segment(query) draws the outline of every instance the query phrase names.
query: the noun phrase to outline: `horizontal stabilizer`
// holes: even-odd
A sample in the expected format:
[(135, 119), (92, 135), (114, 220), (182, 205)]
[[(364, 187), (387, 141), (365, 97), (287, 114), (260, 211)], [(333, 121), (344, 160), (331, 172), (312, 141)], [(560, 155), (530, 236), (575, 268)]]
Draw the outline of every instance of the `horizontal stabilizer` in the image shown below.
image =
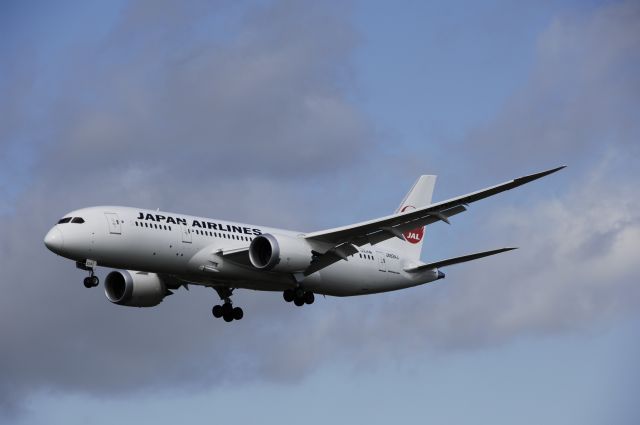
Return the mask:
[(443, 260), (423, 265), (417, 267), (413, 267), (405, 270), (407, 272), (413, 273), (428, 270), (436, 269), (441, 268), (452, 265), (470, 261), (493, 255), (513, 250), (518, 248), (511, 247), (509, 248), (504, 248), (476, 253), (458, 257)]

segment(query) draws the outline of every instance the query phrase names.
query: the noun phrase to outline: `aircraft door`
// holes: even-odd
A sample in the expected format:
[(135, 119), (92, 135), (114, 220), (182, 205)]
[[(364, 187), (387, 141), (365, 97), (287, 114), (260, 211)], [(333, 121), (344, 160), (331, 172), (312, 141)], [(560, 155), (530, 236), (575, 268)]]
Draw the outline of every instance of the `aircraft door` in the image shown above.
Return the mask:
[(112, 234), (121, 234), (121, 221), (120, 221), (117, 213), (105, 213), (106, 219), (108, 223), (109, 233)]
[(387, 269), (386, 266), (385, 252), (376, 251), (376, 254), (378, 263), (378, 267), (379, 271), (386, 272)]
[(182, 236), (182, 242), (185, 243), (191, 243), (192, 241), (192, 239), (190, 229), (188, 229), (186, 225), (181, 225), (183, 224), (180, 225)]

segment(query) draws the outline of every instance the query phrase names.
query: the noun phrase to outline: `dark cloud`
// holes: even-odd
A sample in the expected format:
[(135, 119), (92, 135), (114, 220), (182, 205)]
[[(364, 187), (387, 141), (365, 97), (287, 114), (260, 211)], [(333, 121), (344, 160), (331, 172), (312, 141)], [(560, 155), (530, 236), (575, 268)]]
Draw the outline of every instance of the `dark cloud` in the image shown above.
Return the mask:
[[(238, 295), (237, 299), (253, 313), (232, 329), (211, 321), (210, 308), (218, 300), (213, 291), (194, 287), (189, 295), (181, 292), (154, 310), (118, 308), (106, 302), (101, 291), (83, 291), (80, 273), (69, 263), (48, 253), (41, 242), (46, 230), (63, 212), (86, 205), (110, 203), (162, 207), (289, 227), (308, 226), (311, 205), (301, 193), (309, 179), (330, 173), (334, 179), (371, 144), (365, 119), (350, 102), (349, 58), (354, 47), (355, 33), (333, 6), (281, 1), (249, 10), (235, 2), (190, 4), (133, 2), (123, 9), (107, 38), (98, 41), (80, 39), (53, 64), (26, 61), (23, 54), (13, 58), (32, 73), (15, 72), (4, 79), (12, 94), (0, 104), (0, 111), (9, 111), (3, 118), (2, 135), (17, 147), (17, 138), (32, 153), (34, 164), (28, 179), (14, 179), (27, 187), (6, 216), (0, 232), (0, 266), (4, 296), (0, 300), (0, 332), (3, 349), (0, 355), (0, 408), (7, 413), (32, 391), (47, 389), (115, 394), (162, 385), (213, 385), (232, 379), (270, 376), (299, 377), (304, 371), (304, 358), (291, 371), (277, 358), (292, 337), (285, 329), (304, 312), (293, 309), (282, 315), (282, 302), (278, 294)], [(220, 15), (235, 16), (235, 25), (221, 33), (216, 27)], [(35, 125), (39, 108), (23, 99), (48, 105), (46, 116)], [(48, 85), (47, 93), (37, 92), (43, 79)], [(313, 324), (314, 312), (304, 319)]]
[(61, 161), (83, 172), (94, 166), (110, 169), (120, 168), (125, 164), (165, 164), (168, 157), (182, 174), (212, 175), (233, 178), (259, 175), (271, 178), (318, 174), (329, 161), (338, 169), (349, 163), (367, 146), (368, 131), (363, 118), (345, 96), (345, 64), (354, 45), (354, 32), (335, 14), (315, 13), (299, 2), (278, 3), (251, 13), (223, 41), (216, 37), (202, 40), (198, 32), (215, 23), (215, 10), (203, 15), (200, 7), (178, 7), (189, 12), (174, 13), (175, 3), (169, 1), (170, 7), (147, 7), (137, 3), (126, 9), (114, 37), (97, 46), (85, 46), (85, 54), (73, 58), (70, 67), (75, 70), (64, 83), (65, 91), (60, 93), (61, 112), (55, 140), (64, 140), (64, 150), (57, 143), (49, 148), (55, 170)]

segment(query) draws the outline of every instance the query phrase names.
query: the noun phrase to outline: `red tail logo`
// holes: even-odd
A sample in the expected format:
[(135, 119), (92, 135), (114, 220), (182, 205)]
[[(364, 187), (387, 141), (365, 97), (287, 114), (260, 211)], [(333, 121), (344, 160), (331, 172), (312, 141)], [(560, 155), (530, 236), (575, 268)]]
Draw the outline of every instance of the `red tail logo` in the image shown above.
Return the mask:
[[(417, 244), (423, 239), (424, 233), (424, 226), (418, 228), (407, 231), (403, 233), (405, 240), (413, 244)], [(410, 205), (402, 207), (401, 212), (404, 212), (408, 210), (415, 210), (416, 208)]]

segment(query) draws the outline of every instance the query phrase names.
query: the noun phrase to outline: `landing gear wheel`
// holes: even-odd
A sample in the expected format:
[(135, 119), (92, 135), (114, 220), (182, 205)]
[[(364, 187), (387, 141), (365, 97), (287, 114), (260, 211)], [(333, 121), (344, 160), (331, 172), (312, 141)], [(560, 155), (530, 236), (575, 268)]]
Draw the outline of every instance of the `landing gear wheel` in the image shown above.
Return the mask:
[(304, 296), (305, 292), (303, 288), (299, 287), (298, 287), (294, 290), (295, 298), (298, 299), (302, 299)]
[(303, 298), (295, 298), (294, 300), (294, 304), (299, 307), (303, 305), (304, 305), (305, 302)]
[(236, 320), (241, 320), (243, 317), (243, 311), (240, 307), (237, 307), (233, 308), (233, 319)]
[(292, 302), (295, 298), (295, 294), (293, 290), (291, 289), (286, 289), (283, 293), (283, 297), (286, 302)]
[(239, 307), (233, 307), (231, 298), (234, 288), (223, 286), (212, 288), (215, 290), (222, 301), (222, 305), (216, 305), (212, 307), (212, 313), (215, 318), (222, 318), (226, 322), (231, 322), (234, 320), (240, 320), (243, 318), (244, 314), (243, 310)]
[(90, 288), (95, 287), (99, 285), (99, 278), (96, 276), (89, 276), (85, 278), (84, 277), (83, 283), (86, 288)]
[(307, 304), (313, 304), (313, 303), (315, 299), (313, 292), (309, 291), (304, 294), (304, 302)]
[(212, 309), (212, 313), (215, 318), (219, 318), (223, 316), (223, 309), (221, 305), (214, 305)]

